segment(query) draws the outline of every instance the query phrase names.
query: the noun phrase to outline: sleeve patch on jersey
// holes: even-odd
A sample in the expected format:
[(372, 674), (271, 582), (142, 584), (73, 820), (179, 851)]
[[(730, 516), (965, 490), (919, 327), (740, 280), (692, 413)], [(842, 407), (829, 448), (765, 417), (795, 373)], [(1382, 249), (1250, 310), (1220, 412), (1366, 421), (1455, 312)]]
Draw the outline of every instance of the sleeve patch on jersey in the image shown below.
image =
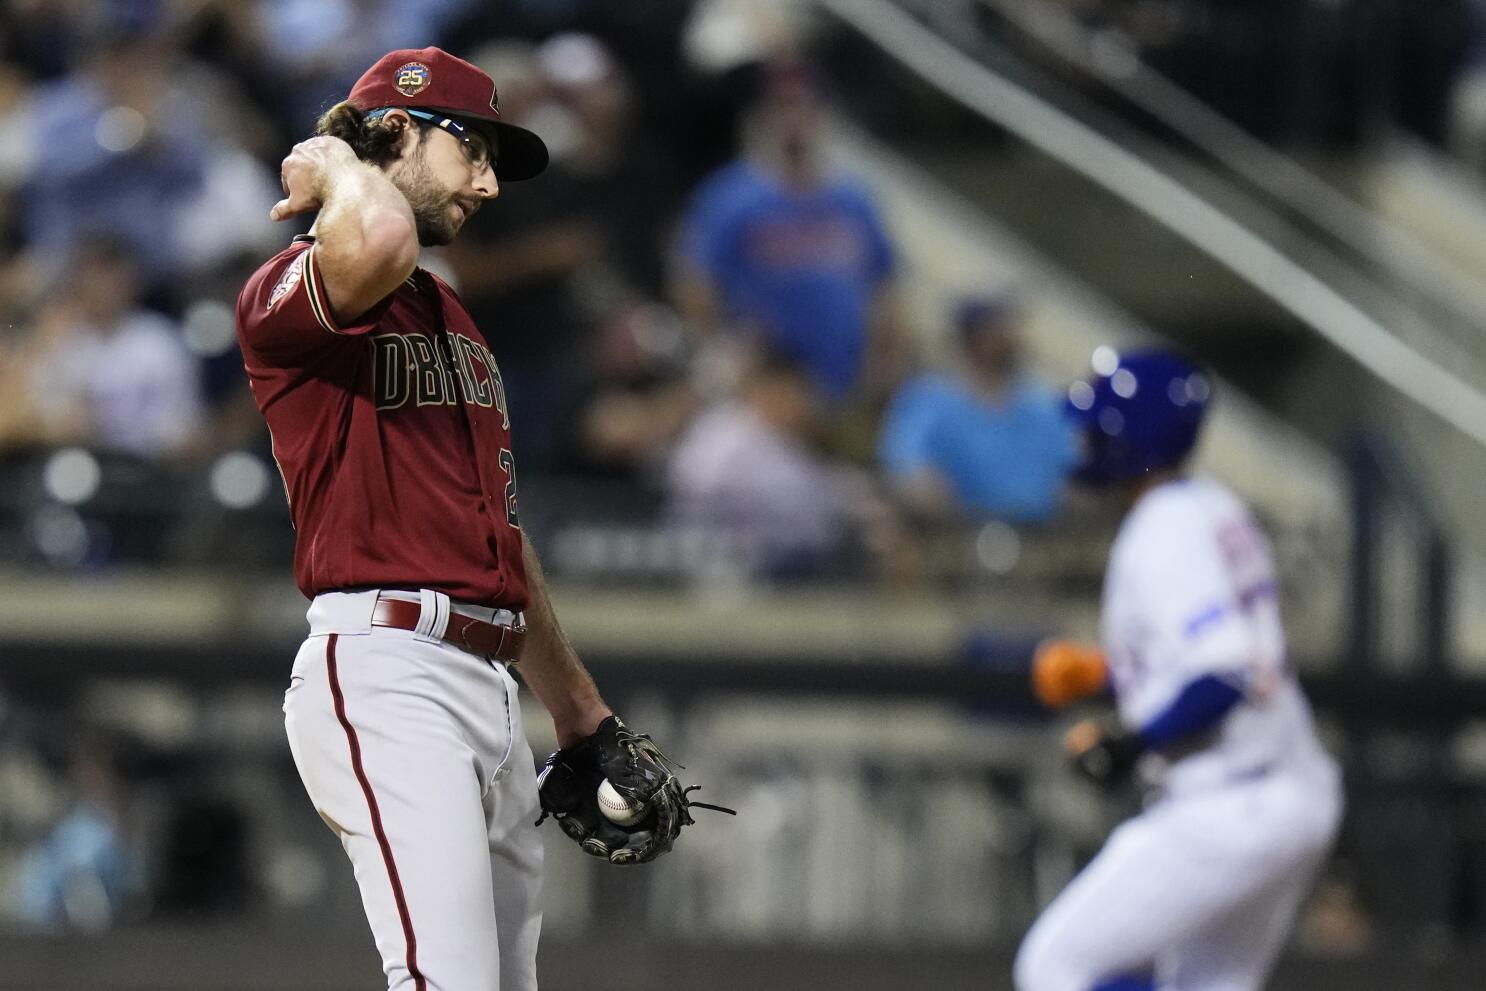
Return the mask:
[[(1215, 603), (1192, 617), (1184, 626), (1185, 636), (1189, 639), (1194, 638), (1211, 625), (1224, 617), (1232, 609), (1228, 604)], [(1274, 581), (1263, 581), (1240, 591), (1237, 606), (1239, 612), (1247, 612), (1262, 599), (1274, 597), (1278, 591)]]
[(1222, 618), (1228, 610), (1226, 605), (1219, 603), (1205, 609), (1192, 618), (1185, 624), (1184, 631), (1186, 637), (1190, 639), (1195, 637), (1199, 634), (1208, 626)]
[(296, 287), (302, 278), (305, 266), (305, 260), (308, 252), (301, 252), (294, 257), (272, 289), (265, 308), (271, 311), (277, 303)]

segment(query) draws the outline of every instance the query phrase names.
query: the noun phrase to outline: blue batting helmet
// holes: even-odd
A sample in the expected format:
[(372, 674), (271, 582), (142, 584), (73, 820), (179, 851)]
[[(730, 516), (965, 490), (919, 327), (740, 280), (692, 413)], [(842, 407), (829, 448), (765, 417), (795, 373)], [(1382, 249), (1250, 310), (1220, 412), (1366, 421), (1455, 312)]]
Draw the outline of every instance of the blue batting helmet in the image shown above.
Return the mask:
[(1144, 351), (1121, 354), (1103, 346), (1095, 351), (1093, 365), (1096, 374), (1086, 381), (1075, 382), (1068, 390), (1066, 409), (1082, 435), (1083, 451), (1072, 477), (1093, 486), (1132, 480), (1152, 471), (1176, 467), (1181, 464), (1195, 444), (1212, 390), (1208, 378), (1192, 365), (1168, 351)]

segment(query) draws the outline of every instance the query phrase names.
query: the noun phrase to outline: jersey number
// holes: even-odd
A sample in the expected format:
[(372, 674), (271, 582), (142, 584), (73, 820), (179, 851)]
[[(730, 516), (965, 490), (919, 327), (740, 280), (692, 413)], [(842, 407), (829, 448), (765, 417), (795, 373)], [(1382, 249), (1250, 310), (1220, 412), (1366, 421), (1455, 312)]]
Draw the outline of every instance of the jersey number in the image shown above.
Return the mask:
[(508, 479), (504, 492), (505, 508), (507, 520), (510, 526), (519, 529), (514, 468), (514, 458), (511, 450), (502, 448), (499, 453), (498, 460)]

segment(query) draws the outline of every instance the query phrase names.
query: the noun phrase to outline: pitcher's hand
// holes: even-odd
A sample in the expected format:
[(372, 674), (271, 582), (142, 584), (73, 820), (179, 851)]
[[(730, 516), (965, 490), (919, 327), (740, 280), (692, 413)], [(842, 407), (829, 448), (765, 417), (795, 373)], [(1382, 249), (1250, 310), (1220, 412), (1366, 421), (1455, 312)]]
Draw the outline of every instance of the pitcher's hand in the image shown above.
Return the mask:
[(327, 174), (337, 168), (343, 168), (357, 163), (355, 153), (345, 141), (329, 135), (320, 135), (296, 144), (281, 165), (281, 183), (285, 196), (272, 207), (270, 215), (271, 220), (280, 221), (300, 214), (317, 210), (322, 206), (324, 185)]

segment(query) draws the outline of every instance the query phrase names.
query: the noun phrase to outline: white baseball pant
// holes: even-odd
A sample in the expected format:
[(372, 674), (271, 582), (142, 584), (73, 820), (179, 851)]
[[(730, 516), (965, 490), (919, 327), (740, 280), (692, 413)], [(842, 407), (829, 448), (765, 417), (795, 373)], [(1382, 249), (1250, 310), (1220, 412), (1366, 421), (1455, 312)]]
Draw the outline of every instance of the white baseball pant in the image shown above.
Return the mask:
[[(423, 601), (425, 621), (416, 632), (371, 626), (377, 591), (318, 595), (309, 612), (311, 634), (298, 652), (284, 706), (287, 733), (295, 762), (313, 805), (340, 840), (351, 861), (390, 991), (535, 991), (542, 845), (534, 824), (539, 812), (533, 756), (524, 735), (515, 681), (503, 667), (438, 640), (437, 616), (448, 617), (448, 597), (427, 591), (409, 597)], [(480, 618), (510, 621), (488, 609)]]
[(1160, 991), (1258, 991), (1272, 968), (1312, 881), (1331, 846), (1340, 821), (1342, 802), (1338, 775), (1330, 761), (1312, 761), (1197, 792), (1164, 798), (1114, 831), (1101, 851), (1043, 912), (1021, 944), (1014, 967), (1016, 991), (1089, 991), (1120, 975), (1153, 972)]

